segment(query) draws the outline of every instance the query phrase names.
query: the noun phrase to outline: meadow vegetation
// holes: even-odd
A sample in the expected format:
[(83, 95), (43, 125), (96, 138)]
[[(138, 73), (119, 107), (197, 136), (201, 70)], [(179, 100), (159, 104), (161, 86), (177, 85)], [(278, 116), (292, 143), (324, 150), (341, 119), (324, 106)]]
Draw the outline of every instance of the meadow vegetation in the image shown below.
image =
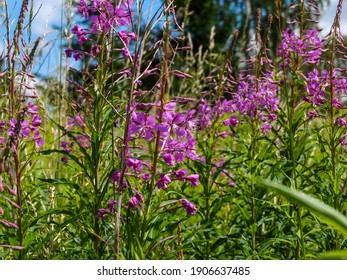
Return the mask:
[[(188, 7), (183, 12), (184, 16), (177, 20), (174, 0), (167, 0), (156, 10), (144, 0), (92, 0), (66, 1), (59, 41), (61, 45), (61, 61), (56, 76), (37, 77), (43, 73), (35, 73), (37, 58), (40, 54), (40, 40), (31, 41), (30, 24), (35, 14), (31, 0), (22, 0), (19, 18), (11, 18), (6, 0), (2, 8), (5, 46), (0, 63), (0, 259), (180, 259), (290, 259), (346, 258), (347, 238), (347, 156), (347, 114), (345, 100), (347, 89), (347, 49), (340, 25), (343, 1), (339, 0), (334, 21), (328, 34), (322, 34), (318, 28), (319, 6), (316, 0), (294, 1), (290, 7), (293, 16), (289, 22), (282, 17), (282, 0), (275, 0), (276, 11), (264, 18), (260, 8), (254, 16), (257, 20), (246, 39), (236, 30), (230, 30), (230, 38), (223, 53), (214, 49), (214, 28), (209, 35), (209, 46), (193, 46), (192, 36), (185, 28), (190, 19)], [(274, 36), (280, 41), (274, 48), (271, 41)]]

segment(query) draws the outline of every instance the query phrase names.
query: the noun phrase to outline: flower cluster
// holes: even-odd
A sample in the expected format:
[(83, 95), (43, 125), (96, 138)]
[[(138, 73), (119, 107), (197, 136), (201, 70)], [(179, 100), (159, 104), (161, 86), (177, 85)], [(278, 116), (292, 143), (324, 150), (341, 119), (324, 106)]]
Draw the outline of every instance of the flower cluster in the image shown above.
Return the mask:
[[(77, 38), (79, 44), (82, 45), (88, 41), (88, 34), (96, 34), (107, 33), (111, 30), (124, 26), (128, 26), (131, 22), (131, 8), (133, 1), (125, 0), (119, 1), (117, 5), (112, 4), (110, 0), (95, 0), (89, 5), (83, 0), (81, 0), (78, 7), (78, 11), (85, 19), (89, 19), (91, 28), (84, 28), (78, 25), (77, 25), (72, 28), (72, 32)], [(130, 44), (130, 39), (136, 40), (136, 35), (132, 32), (128, 33), (125, 29), (118, 32), (118, 37), (122, 42), (124, 46), (122, 50), (123, 57), (127, 57), (131, 55), (127, 46)], [(65, 55), (69, 58), (73, 57), (77, 61), (82, 58), (82, 53), (83, 52), (69, 48), (65, 50)], [(93, 44), (91, 48), (91, 55), (96, 56), (100, 51), (100, 46), (91, 40)]]
[[(194, 129), (195, 125), (194, 114), (196, 110), (191, 110), (185, 113), (181, 112), (177, 113), (175, 111), (177, 103), (175, 102), (169, 102), (164, 106), (163, 121), (159, 122), (159, 116), (155, 117), (152, 115), (142, 112), (137, 112), (134, 110), (131, 116), (129, 127), (129, 138), (136, 136), (137, 139), (145, 139), (146, 141), (153, 142), (158, 132), (160, 135), (160, 145), (163, 159), (168, 165), (172, 166), (185, 160), (186, 157), (192, 160), (198, 159), (198, 157), (195, 151), (196, 150), (195, 146), (196, 142), (193, 136), (192, 130)], [(132, 106), (136, 107), (135, 102)]]
[[(38, 107), (32, 101), (28, 101), (27, 108), (24, 109), (22, 116), (17, 119), (12, 117), (9, 122), (7, 133), (8, 137), (13, 139), (18, 137), (23, 139), (27, 139), (31, 136), (34, 141), (37, 149), (44, 144), (44, 140), (41, 136), (39, 128), (42, 122), (41, 115), (40, 117)], [(0, 133), (4, 133), (6, 123), (2, 120), (0, 120)], [(1, 153), (1, 148), (3, 148), (5, 144), (5, 137), (0, 137), (0, 155)]]
[[(332, 74), (332, 80), (329, 73), (327, 70), (318, 71), (316, 68), (307, 74), (306, 79), (306, 87), (307, 95), (304, 96), (303, 101), (310, 103), (315, 107), (327, 106), (327, 92), (333, 96), (332, 102), (332, 106), (336, 108), (342, 108), (343, 106), (339, 98), (342, 94), (347, 92), (347, 80), (343, 77), (336, 74), (338, 73), (334, 70)], [(307, 115), (310, 118), (314, 118), (319, 116), (319, 114), (315, 112), (308, 112)], [(337, 122), (339, 126), (344, 126), (342, 119), (339, 119)], [(330, 93), (332, 87), (334, 92)]]
[[(194, 174), (188, 175), (188, 170), (184, 169), (177, 169), (178, 165), (188, 158), (195, 161), (198, 157), (195, 151), (195, 140), (193, 137), (193, 130), (195, 126), (194, 115), (195, 111), (193, 110), (186, 112), (176, 112), (177, 102), (169, 102), (163, 106), (163, 110), (162, 114), (158, 113), (155, 115), (145, 112), (137, 112), (137, 109), (144, 104), (138, 104), (134, 101), (130, 107), (131, 114), (127, 139), (129, 142), (134, 141), (138, 142), (143, 141), (150, 145), (155, 143), (159, 134), (160, 155), (166, 171), (168, 167), (170, 171), (163, 172), (157, 171), (156, 178), (156, 188), (166, 190), (173, 181), (187, 182), (193, 186), (198, 186), (199, 182), (199, 174)], [(129, 149), (127, 153), (126, 168), (124, 175), (128, 180), (123, 180), (122, 191), (129, 188), (135, 190), (130, 186), (131, 182), (130, 178), (136, 178), (138, 180), (148, 181), (151, 177), (151, 172), (153, 171), (152, 162), (146, 159), (140, 157)], [(139, 202), (144, 200), (139, 196), (137, 191), (136, 195), (130, 198), (128, 205), (134, 210)], [(121, 170), (115, 170), (111, 175), (111, 181), (119, 183), (121, 179)]]
[(311, 30), (306, 30), (306, 34), (302, 38), (294, 33), (291, 29), (287, 28), (282, 35), (282, 41), (279, 46), (278, 55), (284, 59), (284, 66), (289, 66), (293, 69), (296, 69), (300, 63), (316, 64), (320, 62), (320, 58), (322, 51), (322, 42), (318, 35), (318, 30), (315, 29)]
[[(274, 81), (272, 73), (268, 73), (265, 77), (257, 79), (253, 75), (249, 75), (244, 78), (241, 78), (237, 88), (237, 92), (233, 94), (232, 105), (233, 109), (232, 111), (241, 113), (241, 115), (247, 116), (251, 119), (256, 119), (262, 122), (261, 130), (264, 135), (272, 128), (271, 122), (277, 119), (276, 113), (278, 110), (279, 99), (276, 97), (277, 85)], [(237, 123), (237, 119), (233, 116), (229, 121), (229, 125), (235, 126)]]

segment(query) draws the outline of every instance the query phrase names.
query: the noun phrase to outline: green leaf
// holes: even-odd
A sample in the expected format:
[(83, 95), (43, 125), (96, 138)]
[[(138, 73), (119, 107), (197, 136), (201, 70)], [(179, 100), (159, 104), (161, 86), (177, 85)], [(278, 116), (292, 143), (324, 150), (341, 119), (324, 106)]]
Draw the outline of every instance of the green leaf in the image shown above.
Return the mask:
[(343, 234), (347, 236), (347, 219), (344, 215), (340, 213), (330, 206), (325, 204), (319, 200), (309, 196), (297, 190), (289, 188), (283, 185), (258, 177), (256, 180), (259, 185), (263, 186), (275, 191), (289, 199), (303, 206), (319, 215), (326, 223), (334, 227)]
[(326, 253), (322, 254), (317, 257), (317, 259), (324, 260), (347, 260), (347, 250), (336, 250), (334, 251), (330, 251)]

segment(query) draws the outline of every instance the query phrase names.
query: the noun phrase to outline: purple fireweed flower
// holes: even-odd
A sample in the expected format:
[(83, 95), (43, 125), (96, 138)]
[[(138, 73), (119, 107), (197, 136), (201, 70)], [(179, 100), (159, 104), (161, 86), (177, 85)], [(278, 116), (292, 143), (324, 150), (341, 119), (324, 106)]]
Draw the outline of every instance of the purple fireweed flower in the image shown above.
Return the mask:
[(197, 117), (198, 121), (197, 122), (197, 126), (198, 130), (204, 130), (212, 125), (212, 120), (211, 109), (209, 105), (208, 104), (207, 100), (201, 98), (198, 107), (198, 112)]
[(105, 9), (111, 11), (113, 11), (113, 7), (111, 3), (110, 4), (110, 0), (93, 0), (93, 5), (94, 7), (92, 8), (97, 9)]
[(223, 158), (221, 159), (216, 163), (215, 164), (216, 167), (222, 167), (226, 160), (227, 159)]
[(44, 140), (41, 136), (40, 138), (40, 132), (39, 130), (35, 130), (34, 133), (34, 138), (36, 146), (36, 148), (38, 148), (44, 145)]
[(116, 202), (115, 200), (111, 200), (109, 201), (107, 206), (111, 214), (114, 214), (115, 210), (114, 206)]
[(103, 222), (105, 219), (105, 217), (108, 213), (108, 211), (104, 209), (99, 209), (98, 212), (97, 217), (102, 219)]
[(77, 140), (80, 146), (86, 149), (90, 148), (91, 144), (91, 142), (89, 136), (85, 135), (78, 135), (77, 137), (76, 135), (76, 140)]
[(42, 121), (41, 117), (38, 115), (32, 115), (31, 121), (31, 125), (35, 127), (37, 127), (41, 125)]
[(237, 118), (233, 116), (231, 117), (230, 117), (229, 121), (229, 125), (233, 127), (235, 127), (239, 122)]
[(135, 197), (139, 200), (138, 201), (143, 203), (144, 202), (144, 198), (140, 192), (136, 192), (136, 193)]
[(143, 138), (146, 140), (150, 140), (154, 136), (155, 128), (155, 119), (153, 116), (149, 116), (145, 113), (141, 112), (137, 113), (135, 112), (133, 113), (132, 113), (130, 122), (129, 127), (129, 134), (132, 135), (138, 133), (138, 137)]
[(163, 158), (166, 163), (166, 164), (170, 165), (174, 165), (175, 163), (175, 159), (173, 155), (171, 154), (167, 154), (169, 153), (165, 154), (164, 153)]
[(120, 171), (115, 171), (112, 173), (111, 180), (113, 182), (118, 182), (120, 181), (120, 177), (121, 173)]
[(80, 127), (83, 131), (85, 129), (86, 125), (84, 121), (84, 117), (78, 114), (77, 114), (72, 118), (73, 117), (69, 117), (69, 121), (66, 123), (65, 128), (67, 131), (71, 131), (71, 127), (76, 126), (76, 127)]
[(74, 117), (74, 125), (77, 126), (81, 127), (83, 130), (86, 126), (86, 125), (84, 121), (84, 117), (78, 114), (77, 113)]
[(308, 95), (304, 96), (304, 101), (308, 102), (313, 104), (313, 106), (321, 106), (325, 100), (324, 83), (322, 83), (321, 77), (319, 72), (316, 68), (314, 70), (308, 73), (307, 76), (307, 83), (306, 90), (307, 88)]
[[(20, 132), (22, 137), (25, 138), (29, 137), (29, 136), (31, 132), (29, 126), (29, 122), (27, 120), (23, 120), (20, 126)], [(8, 131), (8, 135), (11, 136), (13, 136), (17, 125), (17, 120), (12, 118), (10, 120), (10, 127)]]
[(129, 38), (130, 38), (135, 41), (137, 38), (135, 33), (133, 32), (131, 32), (127, 34)]
[(225, 126), (229, 126), (230, 124), (230, 123), (229, 119), (225, 119), (224, 121), (223, 119), (223, 125)]
[(71, 58), (73, 55), (73, 49), (69, 48), (65, 50), (65, 53), (66, 57)]
[(89, 16), (89, 9), (88, 4), (84, 1), (86, 0), (80, 0), (80, 2), (77, 8), (77, 11), (81, 14), (82, 14), (85, 19), (87, 19)]
[(94, 45), (91, 49), (92, 54), (95, 56), (99, 54), (100, 52), (100, 50), (99, 45)]
[(319, 114), (318, 113), (313, 111), (310, 111), (306, 113), (306, 116), (311, 119), (313, 119), (319, 116)]
[(68, 142), (64, 141), (61, 142), (61, 146), (63, 149), (67, 149), (67, 148), (69, 144)]
[(66, 156), (62, 156), (61, 161), (65, 164), (69, 163), (68, 162), (68, 158)]
[(119, 37), (122, 41), (124, 45), (128, 46), (130, 43), (129, 37), (127, 32), (126, 30), (122, 30), (118, 32), (118, 35)]
[[(274, 73), (270, 72), (265, 75), (265, 77), (257, 78), (255, 76), (249, 75), (245, 77), (240, 76), (240, 81), (238, 85), (237, 92), (233, 93), (233, 98), (228, 104), (230, 113), (237, 111), (251, 119), (257, 118), (260, 122), (264, 122), (267, 120), (272, 120), (276, 119), (275, 114), (278, 110), (279, 99), (276, 97), (277, 85), (273, 80)], [(233, 115), (229, 120), (229, 125), (232, 127), (238, 125), (238, 120)], [(267, 123), (262, 131), (263, 133), (268, 131), (269, 126)]]
[(267, 123), (264, 123), (261, 127), (262, 134), (265, 135), (272, 129), (272, 125), (266, 122)]
[(161, 137), (165, 138), (169, 136), (170, 134), (170, 125), (167, 123), (161, 123), (157, 125), (157, 128), (160, 133)]
[(291, 29), (287, 28), (282, 34), (282, 41), (279, 47), (278, 55), (284, 58), (284, 66), (292, 65), (294, 67), (298, 67), (298, 63), (303, 63), (316, 64), (320, 62), (320, 58), (322, 51), (322, 43), (318, 35), (318, 30), (306, 30), (306, 33), (303, 38), (301, 38), (295, 34)]
[(140, 160), (132, 158), (128, 158), (126, 161), (128, 167), (134, 170), (134, 171), (138, 171), (141, 172), (142, 170), (142, 168), (143, 162)]
[(17, 120), (13, 118), (11, 118), (9, 123), (9, 127), (8, 134), (9, 136), (13, 136), (17, 123)]
[(347, 121), (346, 120), (342, 118), (338, 118), (337, 120), (337, 124), (340, 126), (347, 126)]
[(104, 32), (108, 32), (112, 25), (112, 20), (110, 20), (108, 16), (104, 13), (102, 13), (98, 16), (96, 16), (94, 15), (90, 17), (90, 20), (92, 24), (90, 31), (92, 34), (96, 34)]
[(268, 117), (269, 120), (272, 121), (276, 120), (277, 118), (278, 117), (274, 114), (269, 114)]
[(31, 132), (29, 126), (29, 121), (27, 120), (23, 120), (22, 124), (21, 125), (21, 134), (23, 138), (25, 138), (29, 137), (29, 136)]
[(217, 135), (222, 138), (226, 138), (229, 134), (228, 132), (222, 132)]
[(179, 163), (183, 161), (184, 161), (185, 157), (186, 156), (182, 153), (175, 153), (175, 159), (177, 163)]
[(335, 97), (334, 99), (333, 97), (333, 100), (332, 105), (337, 108), (342, 108), (343, 106), (343, 104), (338, 100), (339, 99)]
[(193, 175), (189, 175), (185, 177), (185, 180), (189, 181), (192, 184), (190, 185), (197, 186), (198, 186), (199, 182), (199, 174), (191, 174)]
[(188, 173), (188, 170), (184, 169), (180, 169), (182, 170), (177, 170), (173, 172), (173, 174), (175, 177), (175, 179), (182, 181), (183, 181), (183, 180)]
[(79, 36), (78, 37), (78, 43), (81, 45), (83, 45), (88, 39), (86, 35), (81, 35)]
[(168, 185), (171, 181), (171, 179), (168, 174), (161, 174), (159, 179), (156, 184), (159, 189), (164, 189), (165, 191), (168, 187)]
[(304, 58), (304, 62), (312, 64), (316, 64), (320, 62), (320, 57), (322, 53), (322, 44), (321, 40), (318, 36), (318, 30), (314, 29), (315, 30), (306, 30), (306, 33), (304, 39), (307, 44), (311, 47), (306, 54)]
[(0, 207), (0, 214), (4, 214), (4, 210)]
[(130, 198), (128, 204), (133, 210), (135, 210), (139, 202), (139, 199), (135, 196), (134, 196)]
[(143, 174), (142, 178), (145, 180), (149, 180), (150, 178), (150, 174), (146, 172), (146, 173)]
[(123, 58), (126, 58), (131, 56), (131, 55), (128, 48), (126, 47), (125, 47), (121, 49)]
[(76, 61), (80, 60), (82, 58), (82, 54), (77, 52), (77, 53), (74, 54), (73, 57), (75, 60)]
[(183, 207), (185, 208), (187, 215), (192, 215), (196, 213), (197, 211), (197, 209), (195, 205), (194, 205), (186, 199), (180, 199), (179, 202), (181, 202)]
[(84, 30), (79, 26), (77, 25), (72, 28), (72, 33), (78, 36), (83, 35), (85, 35), (86, 34)]
[(68, 142), (66, 141), (62, 141), (61, 143), (61, 147), (63, 148), (65, 152), (70, 153), (71, 153), (72, 150), (70, 149), (74, 146), (74, 142), (72, 141)]
[(27, 112), (31, 114), (35, 114), (34, 115), (38, 114), (38, 106), (37, 106), (31, 101), (29, 102), (28, 103), (28, 108)]

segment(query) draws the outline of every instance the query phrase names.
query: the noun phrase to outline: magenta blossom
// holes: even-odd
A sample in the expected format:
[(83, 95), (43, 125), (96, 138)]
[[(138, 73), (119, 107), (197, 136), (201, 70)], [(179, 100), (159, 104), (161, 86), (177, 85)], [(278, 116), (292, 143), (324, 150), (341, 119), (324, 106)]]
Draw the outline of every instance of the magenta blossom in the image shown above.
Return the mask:
[(185, 208), (187, 215), (192, 215), (196, 213), (197, 211), (197, 210), (196, 206), (191, 203), (186, 199), (180, 199), (179, 201), (181, 202), (183, 207)]
[(120, 180), (120, 175), (121, 175), (120, 171), (115, 171), (112, 173), (111, 180), (113, 182), (119, 182)]
[(168, 188), (168, 185), (171, 181), (171, 179), (168, 174), (162, 174), (161, 173), (160, 178), (157, 182), (157, 184), (156, 184), (159, 189), (164, 189), (164, 190)]
[(110, 200), (107, 206), (107, 207), (112, 215), (113, 213), (114, 215), (115, 210), (114, 206), (116, 202), (115, 200)]
[(105, 219), (105, 217), (108, 213), (108, 211), (104, 209), (99, 209), (98, 212), (97, 217), (102, 219), (103, 222)]
[(186, 176), (185, 179), (186, 180), (190, 182), (192, 184), (190, 185), (197, 186), (198, 186), (199, 182), (199, 174), (191, 174), (193, 175)]
[(173, 174), (176, 178), (178, 180), (182, 181), (186, 176), (188, 174), (188, 170), (184, 169), (179, 170), (175, 171), (174, 170)]
[(128, 204), (133, 210), (135, 210), (139, 202), (139, 199), (135, 196), (134, 196), (130, 198)]

